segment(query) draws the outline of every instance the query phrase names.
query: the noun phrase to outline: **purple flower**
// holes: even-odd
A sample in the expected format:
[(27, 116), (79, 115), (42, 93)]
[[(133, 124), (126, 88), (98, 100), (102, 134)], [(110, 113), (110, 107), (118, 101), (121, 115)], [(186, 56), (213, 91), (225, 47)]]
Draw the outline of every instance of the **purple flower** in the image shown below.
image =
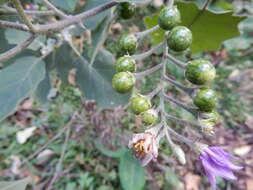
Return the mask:
[(228, 180), (235, 180), (237, 179), (233, 173), (233, 170), (239, 170), (243, 168), (232, 164), (231, 159), (236, 159), (235, 157), (227, 153), (220, 148), (218, 147), (207, 147), (200, 155), (200, 159), (204, 168), (205, 172), (206, 175), (208, 179), (212, 186), (212, 190), (216, 190), (216, 176), (218, 176)]

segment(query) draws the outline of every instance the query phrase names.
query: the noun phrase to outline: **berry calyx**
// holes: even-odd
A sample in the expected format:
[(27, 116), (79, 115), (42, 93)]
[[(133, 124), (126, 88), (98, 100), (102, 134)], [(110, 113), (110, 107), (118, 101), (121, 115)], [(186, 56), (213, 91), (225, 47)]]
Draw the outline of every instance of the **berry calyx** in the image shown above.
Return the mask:
[(122, 2), (124, 3), (120, 3), (118, 8), (119, 14), (119, 16), (123, 19), (129, 19), (133, 17), (135, 13), (136, 9), (136, 8), (135, 4), (127, 2)]
[(141, 117), (142, 121), (145, 125), (154, 125), (152, 124), (156, 123), (157, 119), (158, 119), (158, 115), (156, 111), (154, 109), (150, 109), (146, 111), (141, 113)]
[(131, 34), (124, 34), (120, 37), (119, 41), (119, 45), (120, 49), (124, 51), (124, 52), (133, 53), (133, 52), (137, 47), (137, 39), (135, 35)]
[(119, 58), (116, 63), (115, 65), (117, 72), (124, 72), (128, 71), (131, 72), (135, 72), (136, 70), (136, 62), (131, 56), (127, 55), (124, 56)]
[(168, 8), (170, 7), (165, 7), (161, 10), (159, 14), (158, 21), (160, 28), (164, 29), (165, 30), (169, 30), (176, 26), (180, 24), (181, 20), (181, 16), (179, 11), (175, 5), (174, 7)]
[(136, 114), (139, 114), (146, 111), (150, 109), (152, 105), (151, 104), (150, 99), (142, 95), (139, 94), (135, 96), (131, 99), (131, 107), (132, 111)]
[(210, 111), (212, 112), (199, 112), (198, 116), (198, 120), (200, 121), (204, 121), (213, 123), (213, 125), (215, 125), (220, 122), (220, 117), (219, 113), (215, 111)]
[(213, 110), (217, 105), (218, 103), (218, 99), (215, 91), (209, 88), (201, 88), (197, 90), (196, 95), (195, 95), (193, 100), (195, 105), (199, 108), (200, 111), (209, 112)]
[(189, 61), (186, 67), (185, 76), (191, 83), (198, 85), (204, 85), (209, 83), (213, 81), (215, 77), (216, 73), (215, 67), (207, 60), (203, 59), (198, 59), (190, 61)]
[(124, 93), (128, 92), (133, 88), (135, 83), (135, 79), (133, 75), (131, 73), (127, 72), (120, 72), (116, 74), (113, 77), (112, 82), (112, 86), (115, 91), (119, 93)]
[(170, 48), (175, 51), (183, 51), (185, 50), (191, 45), (192, 41), (192, 34), (190, 30), (187, 27), (183, 26), (175, 26), (171, 31), (168, 36), (168, 43), (167, 41), (169, 48)]

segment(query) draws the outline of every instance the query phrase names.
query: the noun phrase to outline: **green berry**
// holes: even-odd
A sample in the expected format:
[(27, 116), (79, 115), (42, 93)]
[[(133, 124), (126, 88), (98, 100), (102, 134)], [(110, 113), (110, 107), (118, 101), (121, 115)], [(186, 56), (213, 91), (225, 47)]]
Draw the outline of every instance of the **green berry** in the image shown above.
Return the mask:
[(168, 7), (164, 7), (160, 12), (159, 14), (158, 21), (160, 27), (165, 30), (169, 30), (176, 26), (181, 22), (181, 18), (180, 13), (176, 6), (169, 8)]
[(204, 111), (209, 112), (213, 110), (217, 105), (218, 103), (218, 99), (215, 91), (209, 88), (202, 88), (197, 90), (196, 95), (195, 95), (193, 100), (195, 105), (199, 108), (200, 111)]
[(126, 34), (124, 34), (120, 37), (119, 41), (119, 45), (120, 49), (124, 51), (124, 52), (133, 53), (134, 51), (137, 47), (137, 37), (136, 39), (135, 35), (131, 34), (130, 35)]
[(138, 96), (134, 96), (131, 100), (131, 107), (133, 111), (135, 114), (139, 114), (146, 111), (150, 109), (152, 105), (151, 104), (150, 99), (149, 99), (146, 97), (142, 95), (136, 95)]
[(158, 115), (156, 111), (152, 109), (150, 109), (146, 111), (141, 113), (141, 117), (142, 121), (145, 125), (152, 125), (157, 121), (158, 117)]
[(115, 91), (119, 93), (125, 93), (130, 91), (133, 87), (135, 83), (135, 79), (133, 75), (131, 73), (127, 72), (120, 72), (116, 74), (113, 77), (112, 82), (112, 86)]
[(198, 59), (188, 62), (188, 63), (186, 67), (185, 75), (187, 79), (188, 80), (192, 83), (198, 85), (204, 85), (209, 83), (213, 81), (215, 77), (216, 73), (215, 67), (208, 61), (203, 59)]
[(119, 14), (119, 16), (123, 19), (129, 19), (133, 17), (135, 13), (136, 9), (136, 8), (135, 4), (127, 2), (122, 2), (124, 3), (120, 3), (118, 8)]
[(135, 60), (130, 56), (126, 55), (122, 57), (121, 57), (117, 60), (116, 65), (115, 64), (117, 72), (127, 72), (125, 71), (134, 72), (136, 71), (136, 64)]
[(175, 26), (171, 31), (168, 36), (168, 45), (172, 50), (177, 51), (183, 51), (185, 50), (191, 45), (192, 41), (192, 34), (190, 30), (187, 27), (183, 26)]

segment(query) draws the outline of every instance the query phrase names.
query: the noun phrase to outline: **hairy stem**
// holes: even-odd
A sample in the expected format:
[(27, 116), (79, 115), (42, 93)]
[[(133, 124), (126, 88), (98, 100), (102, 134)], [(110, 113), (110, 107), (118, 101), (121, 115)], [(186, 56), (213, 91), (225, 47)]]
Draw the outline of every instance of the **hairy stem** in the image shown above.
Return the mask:
[(150, 99), (151, 99), (159, 93), (163, 88), (162, 86), (157, 86), (156, 88), (147, 95), (145, 96), (148, 97)]
[(37, 37), (34, 35), (30, 35), (30, 37), (26, 40), (13, 48), (4, 53), (0, 54), (0, 62), (4, 62), (12, 58), (19, 53), (29, 46), (34, 40)]
[(182, 85), (174, 80), (167, 76), (163, 76), (163, 78), (166, 82), (167, 81), (173, 85), (181, 90), (185, 93), (189, 95), (190, 97), (193, 93), (197, 88), (191, 87), (187, 87)]
[(145, 71), (137, 73), (134, 73), (134, 76), (138, 79), (140, 79), (155, 72), (159, 70), (163, 67), (164, 63), (161, 63)]
[(137, 61), (143, 60), (144, 59), (150, 56), (151, 55), (157, 50), (163, 46), (164, 42), (161, 43), (156, 46), (152, 48), (146, 52), (139, 54), (132, 55), (133, 58)]
[(165, 58), (169, 60), (178, 66), (183, 69), (185, 69), (186, 65), (182, 62), (178, 60), (174, 57), (168, 54), (164, 57), (167, 57)]
[(68, 18), (68, 15), (67, 15), (63, 12), (57, 8), (50, 2), (47, 0), (43, 0), (44, 3), (49, 9), (53, 10), (56, 14), (62, 18)]
[(167, 130), (167, 132), (168, 132), (177, 138), (180, 142), (184, 142), (185, 143), (191, 147), (194, 146), (194, 142), (187, 138), (181, 135), (175, 131), (166, 124), (165, 126)]
[[(51, 16), (55, 15), (55, 12), (51, 10), (45, 11), (29, 10), (24, 10), (24, 13), (28, 15), (41, 16)], [(5, 6), (2, 8), (0, 8), (0, 14), (18, 14), (17, 10), (13, 8)]]
[[(63, 20), (48, 24), (42, 24), (36, 25), (36, 33), (41, 34), (46, 34), (50, 32), (57, 32), (71, 25), (80, 23), (83, 20), (90, 17), (100, 13), (118, 4), (119, 3), (115, 1), (111, 1), (104, 4), (84, 12), (74, 16), (69, 17)], [(29, 29), (26, 25), (5, 21), (0, 21), (0, 26), (18, 29), (19, 30), (27, 31), (31, 32), (30, 27)], [(14, 0), (16, 1), (18, 0)]]
[(166, 5), (169, 7), (172, 7), (174, 3), (174, 0), (168, 0)]
[(197, 117), (198, 113), (197, 109), (193, 107), (190, 107), (186, 105), (171, 97), (165, 94), (163, 94), (163, 96), (165, 99), (166, 100), (167, 100), (174, 103), (175, 104), (180, 107), (186, 110), (192, 114), (196, 117)]
[(34, 27), (32, 23), (29, 19), (24, 11), (24, 10), (20, 1), (18, 0), (12, 0), (12, 2), (14, 5), (20, 17), (24, 22), (30, 30), (32, 33), (36, 33), (36, 29)]
[(194, 127), (197, 127), (198, 129), (202, 129), (201, 125), (197, 122), (186, 120), (178, 118), (169, 114), (164, 112), (163, 115), (164, 113), (165, 118), (166, 118), (168, 119), (184, 125), (190, 125)]
[(153, 27), (144, 31), (136, 33), (135, 36), (139, 39), (141, 39), (145, 37), (155, 31), (159, 29), (160, 28), (159, 25), (157, 25)]

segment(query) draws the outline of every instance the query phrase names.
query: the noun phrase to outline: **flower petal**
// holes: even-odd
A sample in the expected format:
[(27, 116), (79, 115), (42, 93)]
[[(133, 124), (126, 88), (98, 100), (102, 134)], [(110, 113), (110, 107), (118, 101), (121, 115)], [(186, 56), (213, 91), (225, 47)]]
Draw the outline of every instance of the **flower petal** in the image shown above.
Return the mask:
[(231, 169), (224, 167), (221, 166), (216, 164), (217, 163), (212, 161), (214, 160), (212, 160), (208, 157), (202, 157), (204, 156), (200, 157), (202, 162), (203, 168), (204, 166), (205, 171), (209, 171), (208, 172), (213, 174), (215, 176), (219, 176), (225, 179), (230, 180), (235, 180), (238, 178), (236, 178), (231, 170)]
[(208, 180), (210, 183), (212, 187), (212, 190), (216, 190), (217, 183), (216, 180), (215, 175), (214, 175), (207, 170), (205, 170), (205, 173), (208, 179)]
[(219, 165), (225, 168), (227, 168), (233, 170), (240, 170), (243, 168), (238, 166), (237, 166), (232, 163), (229, 159), (230, 159), (231, 155), (227, 153), (221, 149), (220, 148), (216, 149), (208, 148), (210, 149), (206, 149), (205, 152), (210, 156), (208, 157), (214, 161), (212, 162), (214, 162)]
[(140, 162), (140, 163), (144, 168), (153, 158), (152, 154), (147, 154)]

